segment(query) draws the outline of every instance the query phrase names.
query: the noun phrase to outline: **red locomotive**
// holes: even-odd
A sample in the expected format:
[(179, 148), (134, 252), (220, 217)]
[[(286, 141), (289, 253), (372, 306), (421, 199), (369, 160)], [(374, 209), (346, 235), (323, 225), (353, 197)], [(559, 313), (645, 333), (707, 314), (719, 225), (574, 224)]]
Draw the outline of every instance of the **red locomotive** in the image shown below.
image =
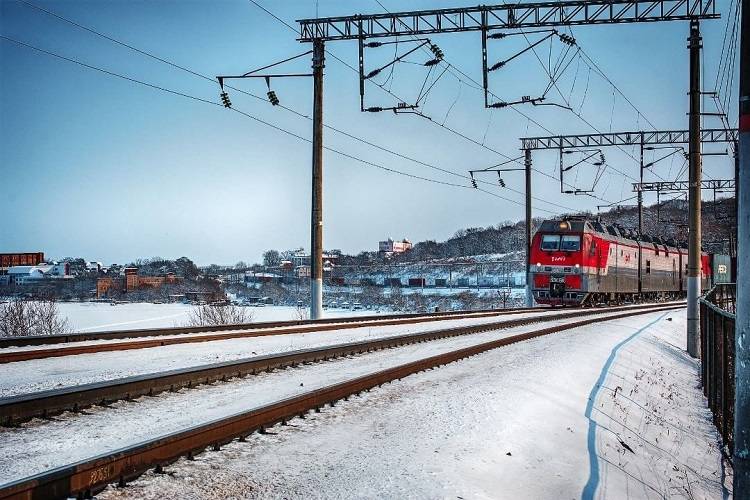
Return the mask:
[[(671, 240), (667, 241), (609, 225), (587, 218), (565, 218), (545, 221), (533, 238), (530, 256), (530, 277), (533, 296), (538, 303), (553, 305), (588, 305), (600, 303), (614, 303), (677, 298), (686, 295), (687, 249)], [(706, 289), (713, 282), (729, 282), (728, 256), (702, 253), (702, 288)]]

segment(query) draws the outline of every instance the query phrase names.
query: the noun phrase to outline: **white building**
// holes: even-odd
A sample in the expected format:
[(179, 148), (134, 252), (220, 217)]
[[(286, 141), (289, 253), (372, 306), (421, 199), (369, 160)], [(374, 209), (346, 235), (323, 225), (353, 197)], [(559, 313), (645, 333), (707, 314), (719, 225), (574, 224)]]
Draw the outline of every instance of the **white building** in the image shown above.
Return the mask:
[(408, 239), (404, 239), (400, 241), (395, 241), (389, 237), (387, 240), (379, 242), (379, 251), (388, 255), (396, 254), (405, 252), (411, 249), (413, 245)]
[(32, 266), (14, 266), (9, 268), (7, 274), (10, 283), (19, 285), (30, 284), (47, 279), (62, 279), (70, 277), (68, 263), (54, 263), (52, 264), (40, 264)]

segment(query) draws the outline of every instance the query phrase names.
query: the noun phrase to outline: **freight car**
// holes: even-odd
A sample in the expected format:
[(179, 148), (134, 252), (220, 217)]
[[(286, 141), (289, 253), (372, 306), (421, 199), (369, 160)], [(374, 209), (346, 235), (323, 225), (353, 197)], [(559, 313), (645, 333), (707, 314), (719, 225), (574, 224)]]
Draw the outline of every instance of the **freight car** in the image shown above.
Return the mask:
[[(532, 239), (530, 258), (530, 282), (534, 298), (539, 304), (560, 305), (583, 305), (661, 300), (679, 298), (686, 294), (688, 252), (684, 245), (609, 225), (587, 218), (564, 218), (545, 221)], [(701, 260), (701, 284), (704, 291), (715, 282), (730, 282), (728, 256), (702, 253)]]

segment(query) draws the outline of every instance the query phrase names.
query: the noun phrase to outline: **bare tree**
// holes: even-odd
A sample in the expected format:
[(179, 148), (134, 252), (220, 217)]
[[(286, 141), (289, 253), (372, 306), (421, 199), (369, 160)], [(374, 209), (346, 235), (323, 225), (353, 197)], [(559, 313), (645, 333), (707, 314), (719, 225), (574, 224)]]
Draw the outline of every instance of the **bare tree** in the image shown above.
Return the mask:
[(14, 299), (0, 305), (0, 336), (6, 336), (53, 335), (70, 333), (71, 329), (67, 318), (61, 317), (55, 301), (50, 299), (36, 300), (28, 300)]
[(212, 326), (238, 324), (250, 323), (253, 319), (253, 313), (245, 307), (230, 305), (201, 305), (191, 311), (185, 326)]
[(295, 312), (295, 315), (296, 319), (303, 321), (309, 319), (309, 308), (301, 305), (297, 305)]

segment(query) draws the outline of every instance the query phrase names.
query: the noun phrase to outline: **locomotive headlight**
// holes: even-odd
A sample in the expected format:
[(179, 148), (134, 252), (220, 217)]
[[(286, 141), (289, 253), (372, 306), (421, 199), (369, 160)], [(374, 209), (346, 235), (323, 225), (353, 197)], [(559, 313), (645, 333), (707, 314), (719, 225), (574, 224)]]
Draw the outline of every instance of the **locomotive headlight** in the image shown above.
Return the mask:
[(541, 266), (542, 267), (541, 263), (537, 263), (536, 265), (537, 265), (538, 270), (541, 270)]
[(580, 272), (580, 264), (576, 263), (575, 266), (576, 272)]

